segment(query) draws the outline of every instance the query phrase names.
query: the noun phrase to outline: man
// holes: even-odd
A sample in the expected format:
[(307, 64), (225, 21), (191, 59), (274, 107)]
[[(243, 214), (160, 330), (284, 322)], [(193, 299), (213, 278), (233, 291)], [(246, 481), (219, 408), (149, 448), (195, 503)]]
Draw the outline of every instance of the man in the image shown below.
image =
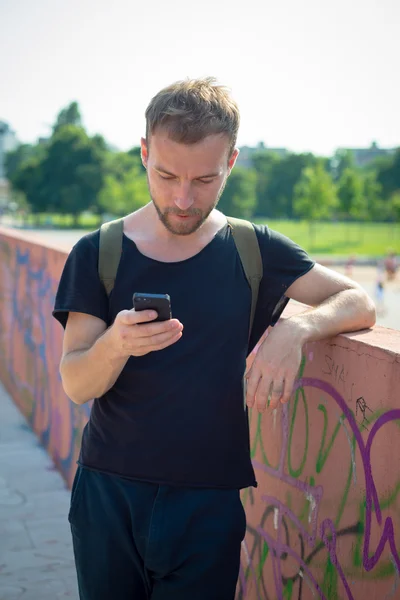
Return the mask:
[[(372, 326), (376, 320), (373, 303), (356, 283), (314, 263), (299, 246), (266, 226), (255, 226), (263, 261), (263, 273), (252, 335), (248, 342), (251, 295), (226, 218), (215, 208), (237, 157), (238, 108), (226, 89), (210, 79), (179, 82), (157, 93), (146, 110), (146, 137), (141, 141), (142, 159), (147, 172), (151, 202), (125, 218), (122, 252), (114, 288), (109, 301), (98, 275), (99, 231), (83, 236), (70, 253), (59, 286), (53, 315), (66, 327), (60, 369), (65, 392), (78, 405), (95, 398), (89, 422), (84, 431), (78, 469), (74, 483), (69, 516), (72, 531), (80, 594), (82, 600), (232, 600), (238, 576), (240, 549), (247, 525), (238, 490), (256, 484), (250, 457), (247, 412), (243, 406), (243, 377), (247, 356), (268, 326), (275, 323), (290, 297), (316, 308), (278, 323), (260, 347), (247, 377), (247, 405), (264, 412), (269, 395), (271, 408), (289, 400), (301, 360), (302, 347), (306, 342)], [(133, 292), (169, 293), (174, 319), (155, 323), (156, 312), (132, 310)]]

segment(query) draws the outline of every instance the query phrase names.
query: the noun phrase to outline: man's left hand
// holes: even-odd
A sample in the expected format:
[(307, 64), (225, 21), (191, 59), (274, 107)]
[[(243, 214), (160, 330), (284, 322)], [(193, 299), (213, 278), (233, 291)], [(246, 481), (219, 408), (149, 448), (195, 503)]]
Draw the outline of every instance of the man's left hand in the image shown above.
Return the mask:
[(246, 373), (247, 385), (246, 402), (249, 409), (256, 405), (259, 412), (264, 412), (267, 406), (275, 410), (279, 403), (285, 403), (290, 399), (301, 362), (303, 342), (302, 331), (299, 331), (298, 324), (287, 319), (275, 326), (261, 344), (251, 366)]

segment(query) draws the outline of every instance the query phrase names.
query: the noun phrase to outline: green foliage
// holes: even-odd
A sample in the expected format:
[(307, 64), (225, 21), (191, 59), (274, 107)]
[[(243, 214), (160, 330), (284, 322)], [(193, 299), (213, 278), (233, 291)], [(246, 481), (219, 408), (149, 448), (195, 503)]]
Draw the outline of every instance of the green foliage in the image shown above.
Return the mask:
[[(339, 149), (331, 159), (323, 159), (310, 154), (289, 154), (284, 157), (267, 150), (259, 150), (252, 157), (252, 168), (234, 167), (220, 201), (221, 210), (233, 216), (244, 217), (292, 218), (298, 215), (311, 223), (316, 220), (337, 218), (349, 220), (369, 221), (376, 220), (392, 222), (399, 219), (398, 206), (398, 195), (400, 188), (400, 147), (394, 154), (381, 157), (362, 169), (355, 166), (353, 152)], [(122, 214), (146, 203), (149, 198), (146, 182), (146, 172), (142, 164), (140, 146), (133, 147), (127, 152), (120, 152), (110, 148), (101, 135), (89, 136), (83, 126), (78, 102), (72, 102), (59, 112), (49, 140), (35, 145), (23, 144), (6, 156), (6, 174), (12, 185), (14, 195), (34, 213), (55, 212), (61, 215), (72, 215), (77, 223), (80, 214), (88, 210), (97, 214), (104, 210), (113, 214)]]
[(106, 175), (104, 184), (99, 194), (98, 202), (101, 209), (110, 214), (117, 216), (122, 216), (136, 210), (144, 205), (149, 201), (149, 197), (146, 177), (139, 170), (139, 169), (134, 163), (130, 168), (117, 174), (112, 174)]
[(32, 157), (22, 163), (20, 167), (14, 172), (11, 179), (14, 191), (22, 194), (26, 200), (26, 204), (33, 213), (39, 213), (48, 211), (47, 199), (44, 193), (44, 185), (43, 172), (41, 166), (41, 160), (37, 157)]
[(295, 185), (294, 200), (294, 211), (296, 215), (309, 221), (314, 221), (331, 218), (338, 204), (335, 186), (330, 175), (325, 169), (323, 164), (320, 160), (314, 167), (306, 167), (303, 172), (299, 182)]
[(140, 172), (145, 173), (146, 171), (145, 167), (143, 165), (141, 155), (141, 150), (140, 146), (138, 147), (134, 147), (130, 149), (127, 153), (130, 157), (134, 158)]
[(389, 199), (393, 193), (400, 189), (400, 148), (398, 148), (394, 155), (389, 158), (382, 160), (378, 164), (378, 180), (382, 187), (383, 195), (384, 199)]
[(328, 165), (328, 169), (331, 175), (334, 182), (337, 183), (341, 178), (345, 170), (355, 170), (354, 157), (353, 153), (349, 150), (344, 149), (340, 149), (335, 152), (333, 157), (329, 161)]
[(28, 144), (20, 144), (15, 150), (6, 154), (5, 161), (5, 171), (7, 179), (13, 183), (15, 177), (19, 169), (32, 158), (36, 158), (40, 159), (44, 157), (46, 150), (45, 144), (38, 144), (34, 145)]
[(294, 215), (293, 203), (294, 199), (294, 189), (300, 178), (304, 169), (315, 164), (316, 158), (311, 154), (290, 154), (283, 159), (269, 151), (256, 153), (253, 159), (253, 164), (257, 174), (257, 205), (256, 214), (261, 215), (265, 215), (274, 218), (285, 217), (292, 218)]
[(58, 115), (55, 123), (53, 129), (53, 134), (57, 133), (61, 128), (65, 126), (72, 125), (78, 127), (82, 127), (82, 122), (79, 107), (77, 102), (72, 102), (70, 105), (60, 111)]
[(364, 194), (364, 184), (362, 176), (357, 171), (347, 166), (343, 171), (337, 185), (337, 193), (339, 201), (339, 219), (347, 220), (353, 217), (362, 219), (366, 213), (367, 204)]
[(273, 207), (269, 195), (269, 186), (272, 180), (274, 169), (281, 159), (279, 156), (271, 152), (265, 151), (259, 151), (252, 156), (252, 164), (257, 176), (256, 191), (256, 214), (260, 216), (268, 216), (274, 213)]
[(133, 169), (142, 175), (146, 172), (141, 162), (140, 155), (138, 156), (129, 152), (108, 152), (105, 158), (104, 168), (106, 175), (111, 175), (119, 181), (122, 181), (127, 173)]
[(382, 187), (377, 178), (377, 174), (375, 170), (366, 170), (363, 175), (363, 192), (366, 205), (366, 209), (362, 216), (365, 220), (374, 221), (382, 220), (382, 218), (384, 211), (384, 203), (382, 199)]
[(390, 211), (392, 218), (391, 220), (395, 221), (400, 224), (400, 189), (393, 193), (390, 199)]
[(256, 190), (257, 176), (255, 171), (250, 169), (246, 169), (242, 167), (235, 167), (231, 173), (227, 180), (226, 186), (220, 199), (218, 207), (224, 214), (235, 217), (251, 218), (256, 204)]
[(97, 141), (93, 142), (82, 128), (75, 125), (66, 125), (59, 128), (52, 137), (45, 157), (40, 166), (43, 179), (43, 193), (46, 199), (48, 210), (56, 211), (62, 214), (72, 214), (76, 215), (85, 210), (97, 208), (97, 196), (103, 186), (103, 153)]

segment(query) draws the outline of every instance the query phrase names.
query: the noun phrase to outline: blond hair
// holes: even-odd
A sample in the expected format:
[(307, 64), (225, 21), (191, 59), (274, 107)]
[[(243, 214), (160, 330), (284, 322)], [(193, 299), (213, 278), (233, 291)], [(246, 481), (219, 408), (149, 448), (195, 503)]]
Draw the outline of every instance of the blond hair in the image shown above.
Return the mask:
[(216, 79), (211, 77), (201, 79), (189, 79), (177, 82), (163, 89), (152, 98), (145, 112), (146, 122), (146, 140), (149, 145), (151, 135), (159, 128), (165, 128), (170, 138), (180, 143), (187, 144), (194, 144), (213, 134), (226, 134), (230, 142), (229, 155), (230, 157), (236, 144), (240, 120), (239, 110), (227, 87), (217, 84)]

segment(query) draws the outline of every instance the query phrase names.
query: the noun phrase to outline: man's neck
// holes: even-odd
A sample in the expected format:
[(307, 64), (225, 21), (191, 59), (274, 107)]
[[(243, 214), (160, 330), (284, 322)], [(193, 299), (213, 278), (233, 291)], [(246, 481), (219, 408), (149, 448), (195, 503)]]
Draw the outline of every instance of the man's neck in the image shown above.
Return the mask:
[(136, 228), (139, 228), (147, 239), (152, 238), (169, 245), (184, 246), (195, 244), (207, 237), (214, 237), (215, 233), (224, 226), (226, 222), (226, 218), (218, 209), (213, 209), (209, 216), (199, 229), (188, 235), (182, 235), (176, 234), (168, 230), (162, 222), (153, 203), (151, 202), (142, 208), (126, 217), (126, 228), (128, 235), (130, 230), (136, 229), (136, 235), (140, 235)]
[(140, 252), (148, 257), (168, 262), (184, 260), (196, 254), (209, 243), (210, 243), (217, 233), (226, 223), (226, 217), (219, 211), (214, 209), (205, 222), (197, 231), (189, 235), (178, 235), (168, 231), (161, 221), (154, 206), (148, 205), (125, 217), (124, 233), (134, 241)]

